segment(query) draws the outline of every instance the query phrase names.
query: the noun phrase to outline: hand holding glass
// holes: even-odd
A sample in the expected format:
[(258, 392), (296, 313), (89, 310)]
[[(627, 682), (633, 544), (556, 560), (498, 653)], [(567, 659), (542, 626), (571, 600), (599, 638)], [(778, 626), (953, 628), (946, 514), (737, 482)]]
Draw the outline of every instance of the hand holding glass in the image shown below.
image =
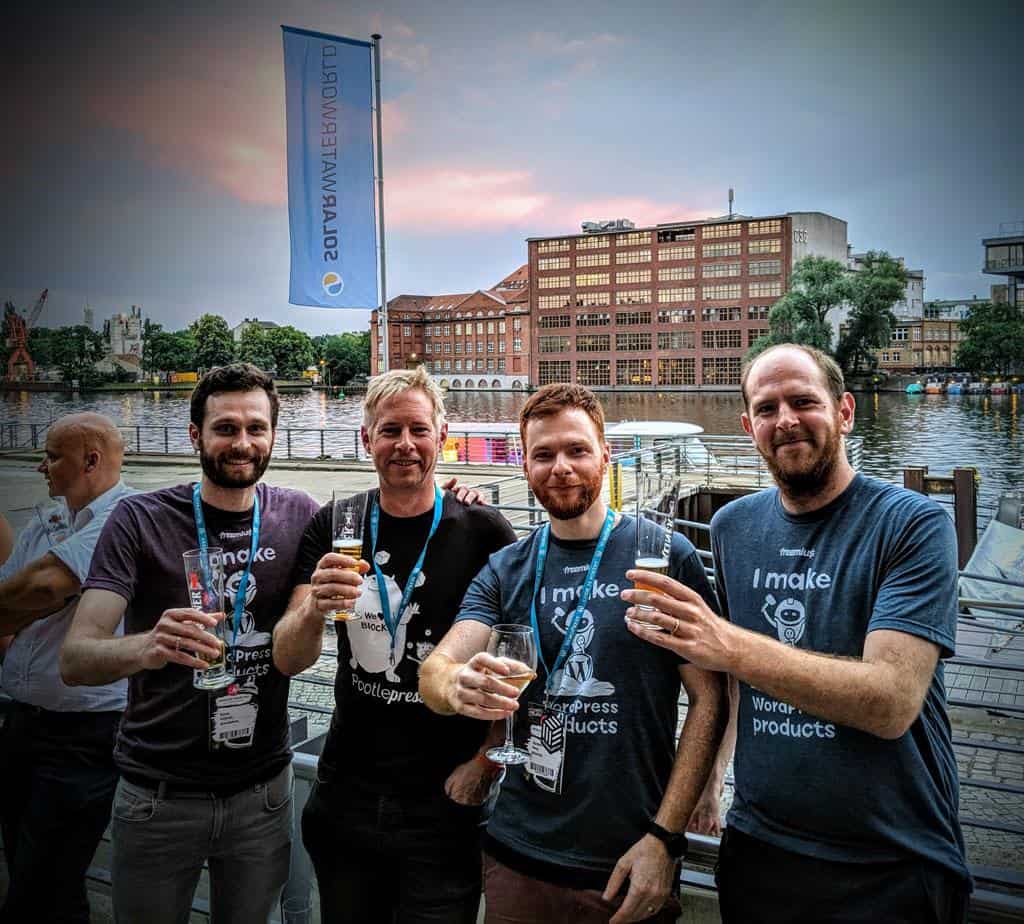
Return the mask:
[[(656, 474), (641, 473), (638, 477), (637, 503), (636, 510), (637, 550), (635, 560), (635, 568), (667, 575), (674, 527), (673, 521), (678, 502), (679, 484), (677, 480)], [(670, 513), (661, 516), (666, 520), (664, 527), (650, 519), (650, 512), (666, 506)], [(655, 607), (648, 604), (637, 604), (635, 608), (637, 614), (654, 611)], [(637, 625), (662, 632), (661, 627), (634, 618)], [(635, 589), (655, 592), (654, 588), (637, 581)]]
[[(219, 614), (224, 612), (224, 558), (222, 548), (209, 548), (205, 550), (196, 549), (183, 553), (184, 567), (191, 608), (204, 613)], [(222, 688), (234, 682), (236, 678), (229, 662), (229, 643), (231, 628), (231, 620), (225, 617), (212, 628), (202, 627), (206, 631), (213, 635), (220, 644), (221, 656), (209, 662), (207, 670), (195, 672), (193, 682), (195, 688), (205, 690)]]
[[(361, 560), (363, 552), (363, 533), (367, 495), (364, 493), (349, 497), (338, 497), (336, 491), (332, 495), (332, 552)], [(349, 621), (357, 618), (352, 603), (325, 614), (326, 622)], [(360, 571), (357, 565), (353, 570)]]
[[(508, 675), (495, 675), (503, 682), (515, 687), (519, 694), (536, 677), (537, 653), (531, 626), (500, 624), (492, 628), (487, 649), (488, 654), (505, 662), (511, 668)], [(514, 716), (506, 716), (506, 737), (502, 746), (489, 749), (486, 754), (490, 760), (503, 765), (521, 764), (527, 762), (529, 755), (525, 750), (515, 747), (513, 739)]]

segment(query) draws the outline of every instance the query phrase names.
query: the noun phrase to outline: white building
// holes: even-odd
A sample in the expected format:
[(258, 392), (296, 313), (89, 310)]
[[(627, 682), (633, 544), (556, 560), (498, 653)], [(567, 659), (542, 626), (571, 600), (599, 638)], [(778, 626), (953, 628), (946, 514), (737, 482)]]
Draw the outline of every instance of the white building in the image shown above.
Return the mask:
[[(906, 274), (906, 283), (902, 299), (895, 303), (891, 308), (898, 321), (920, 320), (924, 318), (924, 298), (925, 276), (923, 269), (907, 269), (903, 257), (895, 258), (904, 269)], [(837, 344), (840, 333), (840, 327), (848, 323), (852, 307), (843, 305), (830, 313), (829, 318), (833, 332), (833, 345)], [(854, 272), (858, 272), (863, 268), (867, 253), (853, 253), (851, 246), (841, 260)]]
[(277, 323), (270, 321), (261, 321), (256, 318), (251, 319), (245, 318), (231, 330), (233, 340), (236, 345), (240, 343), (245, 332), (248, 328), (255, 325), (267, 330), (279, 327)]
[(115, 356), (132, 356), (142, 358), (144, 322), (140, 306), (133, 305), (129, 314), (120, 313), (116, 314), (104, 322), (104, 338), (106, 342), (108, 352)]

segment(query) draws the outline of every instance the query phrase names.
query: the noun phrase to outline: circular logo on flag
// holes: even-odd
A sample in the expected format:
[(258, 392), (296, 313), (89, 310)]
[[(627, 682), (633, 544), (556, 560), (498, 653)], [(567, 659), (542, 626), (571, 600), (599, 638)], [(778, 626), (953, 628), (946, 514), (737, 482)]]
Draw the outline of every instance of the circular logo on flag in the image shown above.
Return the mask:
[(332, 270), (323, 275), (322, 280), (322, 285), (325, 292), (330, 296), (334, 297), (340, 295), (344, 288), (344, 281), (340, 275)]

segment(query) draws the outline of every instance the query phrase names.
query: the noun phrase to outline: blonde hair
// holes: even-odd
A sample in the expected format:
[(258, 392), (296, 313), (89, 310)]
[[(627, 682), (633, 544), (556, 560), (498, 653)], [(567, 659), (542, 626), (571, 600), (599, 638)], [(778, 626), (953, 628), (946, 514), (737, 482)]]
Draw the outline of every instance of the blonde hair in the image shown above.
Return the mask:
[(426, 370), (423, 365), (418, 365), (411, 369), (399, 369), (391, 370), (374, 378), (368, 388), (363, 404), (363, 425), (369, 433), (375, 421), (377, 408), (382, 402), (411, 389), (420, 389), (430, 401), (433, 409), (432, 416), (435, 429), (439, 431), (445, 418), (445, 414), (442, 391)]

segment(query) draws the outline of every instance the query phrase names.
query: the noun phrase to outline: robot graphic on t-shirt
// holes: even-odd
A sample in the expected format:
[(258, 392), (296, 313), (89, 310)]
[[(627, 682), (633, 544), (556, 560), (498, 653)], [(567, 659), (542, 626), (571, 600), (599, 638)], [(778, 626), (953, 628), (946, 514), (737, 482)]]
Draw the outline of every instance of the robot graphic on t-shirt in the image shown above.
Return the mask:
[(793, 598), (787, 598), (779, 602), (770, 592), (766, 597), (761, 610), (763, 616), (776, 630), (779, 640), (791, 646), (795, 646), (803, 637), (806, 626), (806, 618), (804, 604)]
[[(596, 625), (593, 615), (589, 610), (583, 610), (572, 641), (572, 652), (568, 655), (564, 664), (552, 677), (553, 689), (561, 696), (584, 696), (588, 697), (607, 696), (615, 692), (615, 685), (594, 678), (593, 658), (586, 652), (594, 638)], [(563, 636), (566, 631), (566, 624), (574, 611), (555, 607), (552, 624)]]

